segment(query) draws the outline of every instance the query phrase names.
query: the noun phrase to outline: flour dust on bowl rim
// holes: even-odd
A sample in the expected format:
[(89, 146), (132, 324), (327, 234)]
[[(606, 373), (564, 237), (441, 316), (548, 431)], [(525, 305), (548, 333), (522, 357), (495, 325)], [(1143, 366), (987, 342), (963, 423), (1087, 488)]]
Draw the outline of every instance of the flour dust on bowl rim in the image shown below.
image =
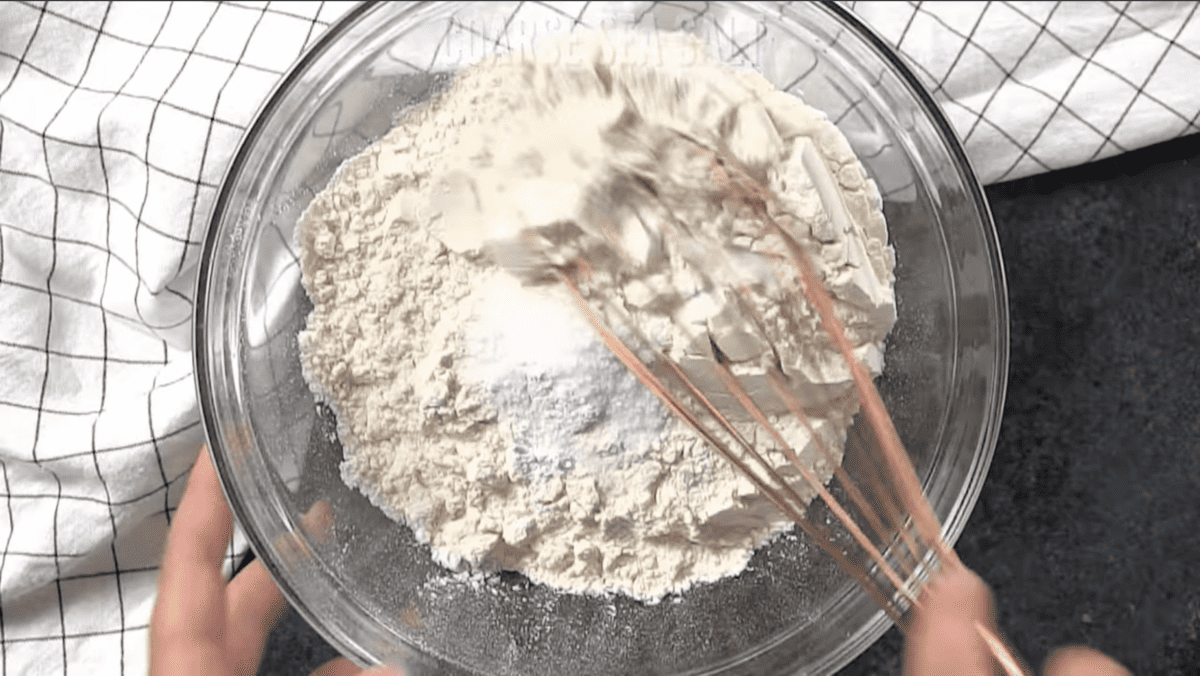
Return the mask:
[(312, 306), (301, 285), (294, 231), (301, 213), (343, 163), (392, 129), (405, 110), (445, 90), (458, 70), (490, 54), (533, 45), (541, 36), (578, 27), (686, 31), (701, 37), (721, 60), (755, 70), (834, 120), (880, 190), (896, 259), (897, 322), (888, 340), (880, 390), (950, 542), (958, 537), (983, 482), (998, 432), (1007, 372), (1008, 340), (1004, 280), (996, 238), (983, 193), (946, 119), (901, 60), (854, 17), (836, 5), (600, 3), (406, 3), (357, 7), (329, 29), (283, 79), (247, 133), (221, 187), (201, 259), (195, 319), (196, 372), (205, 426), (226, 493), (255, 550), (299, 613), (339, 651), (363, 665), (382, 661), (402, 665), (411, 674), (827, 674), (843, 667), (886, 630), (891, 622), (857, 584), (805, 537), (787, 534), (758, 551), (744, 573), (648, 604), (625, 597), (563, 594), (510, 572), (482, 579), (452, 573), (434, 562), (429, 549), (340, 480), (342, 453), (332, 412), (315, 399), (301, 371), (297, 337)]

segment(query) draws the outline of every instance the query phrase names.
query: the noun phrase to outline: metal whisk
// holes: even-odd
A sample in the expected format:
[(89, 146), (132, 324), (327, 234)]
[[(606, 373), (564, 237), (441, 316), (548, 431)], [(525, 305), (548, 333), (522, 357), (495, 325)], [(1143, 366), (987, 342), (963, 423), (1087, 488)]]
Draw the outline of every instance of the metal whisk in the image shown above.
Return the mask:
[[(624, 265), (634, 264), (617, 244), (622, 236), (620, 200), (639, 194), (651, 205), (667, 187), (639, 177), (638, 166), (614, 178), (594, 212), (591, 230), (604, 236), (589, 238), (577, 224), (561, 224), (526, 233), (520, 267), (542, 283), (557, 280), (567, 287), (612, 353), (677, 416), (726, 458), (838, 563), (904, 631), (907, 611), (920, 605), (920, 582), (944, 564), (960, 565), (955, 552), (941, 536), (942, 528), (928, 501), (870, 374), (855, 355), (829, 295), (803, 246), (781, 222), (789, 218), (766, 183), (723, 148), (713, 148), (678, 131), (627, 126), (621, 138), (609, 139), (616, 146), (651, 148), (651, 153), (631, 155), (631, 165), (682, 152), (684, 169), (702, 167), (707, 176), (707, 192), (753, 215), (763, 230), (782, 241), (785, 251), (776, 261), (793, 267), (801, 282), (798, 291), (816, 309), (822, 327), (847, 364), (867, 427), (850, 439), (867, 450), (866, 461), (858, 481), (850, 477), (810, 422), (801, 403), (788, 386), (788, 377), (778, 364), (766, 374), (773, 390), (791, 414), (805, 426), (859, 515), (857, 519), (800, 460), (761, 405), (735, 376), (717, 343), (712, 342), (710, 368), (737, 406), (718, 406), (697, 382), (695, 376), (638, 330), (602, 291)], [(852, 560), (827, 527), (807, 518), (806, 502), (749, 438), (743, 421), (748, 418), (764, 432), (845, 527), (861, 551), (859, 563)], [(975, 627), (1007, 675), (1022, 676), (1028, 673), (1004, 641), (986, 626)], [(688, 225), (661, 213), (668, 232), (648, 232), (651, 250), (657, 237), (688, 237)], [(734, 302), (753, 317), (744, 287), (727, 289)]]

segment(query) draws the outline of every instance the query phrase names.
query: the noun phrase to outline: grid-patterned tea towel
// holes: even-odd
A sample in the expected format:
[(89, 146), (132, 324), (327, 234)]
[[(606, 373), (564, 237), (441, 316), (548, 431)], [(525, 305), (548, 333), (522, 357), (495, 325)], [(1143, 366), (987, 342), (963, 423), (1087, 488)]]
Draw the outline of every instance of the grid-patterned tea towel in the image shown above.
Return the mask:
[[(0, 674), (145, 674), (146, 626), (154, 602), (157, 567), (167, 528), (202, 438), (191, 370), (190, 322), (196, 261), (218, 182), (255, 110), (288, 66), (347, 7), (322, 3), (0, 3)], [(926, 3), (846, 2), (905, 55), (947, 111), (985, 183), (1089, 161), (1200, 130), (1200, 20), (1195, 3)], [(239, 534), (229, 550), (229, 570), (247, 547)], [(561, 3), (561, 12), (586, 15), (590, 3)]]

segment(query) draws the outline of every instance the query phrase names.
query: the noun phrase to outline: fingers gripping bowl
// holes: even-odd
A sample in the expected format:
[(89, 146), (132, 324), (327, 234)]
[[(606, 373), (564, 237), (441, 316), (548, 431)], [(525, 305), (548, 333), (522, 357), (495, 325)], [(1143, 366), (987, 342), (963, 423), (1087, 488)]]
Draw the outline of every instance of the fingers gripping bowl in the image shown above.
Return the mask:
[[(943, 116), (900, 60), (850, 15), (833, 5), (609, 4), (452, 3), (358, 7), (337, 23), (289, 73), (259, 113), (223, 183), (202, 256), (195, 321), (196, 368), (205, 423), (227, 494), (256, 551), (300, 613), (339, 650), (362, 663), (402, 663), (413, 674), (831, 673), (856, 656), (888, 627), (888, 619), (862, 590), (808, 539), (786, 534), (758, 551), (744, 573), (648, 604), (630, 598), (565, 594), (507, 572), (482, 583), (444, 570), (412, 535), (343, 483), (338, 468), (343, 456), (331, 410), (316, 402), (302, 374), (296, 338), (312, 306), (301, 285), (293, 232), (301, 213), (343, 163), (392, 129), (405, 109), (428, 100), (449, 85), (455, 72), (489, 54), (520, 49), (545, 35), (579, 26), (689, 31), (707, 42), (715, 55), (736, 66), (753, 68), (781, 89), (795, 93), (837, 123), (880, 190), (896, 258), (897, 322), (888, 340), (880, 390), (951, 542), (965, 523), (991, 459), (1002, 408), (1008, 349), (1004, 282), (995, 236), (981, 190)], [(850, 450), (844, 462), (851, 472), (856, 459)]]

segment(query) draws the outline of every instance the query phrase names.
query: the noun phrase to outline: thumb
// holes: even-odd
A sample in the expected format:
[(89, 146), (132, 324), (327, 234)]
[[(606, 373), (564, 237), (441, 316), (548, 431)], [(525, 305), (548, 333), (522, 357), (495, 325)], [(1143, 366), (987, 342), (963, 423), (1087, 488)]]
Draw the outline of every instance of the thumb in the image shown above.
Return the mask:
[(1078, 646), (1071, 646), (1058, 649), (1048, 658), (1044, 670), (1045, 676), (1132, 676), (1131, 672), (1110, 657), (1089, 648)]
[(947, 565), (926, 586), (921, 595), (920, 605), (914, 612), (913, 623), (908, 634), (904, 658), (904, 673), (913, 676), (989, 676), (994, 673), (992, 654), (978, 633), (976, 622), (990, 628), (994, 626), (991, 596), (986, 584), (966, 567), (959, 565)]

